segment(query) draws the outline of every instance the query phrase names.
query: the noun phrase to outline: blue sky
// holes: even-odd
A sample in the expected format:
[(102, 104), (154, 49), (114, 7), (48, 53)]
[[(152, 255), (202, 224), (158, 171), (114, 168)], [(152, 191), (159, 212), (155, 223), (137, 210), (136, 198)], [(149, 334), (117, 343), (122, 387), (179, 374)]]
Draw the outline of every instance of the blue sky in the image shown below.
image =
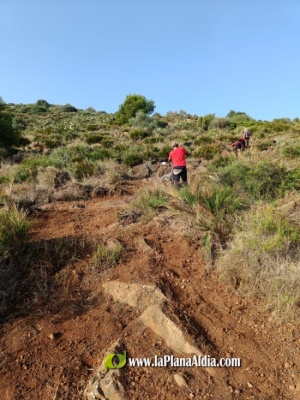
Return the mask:
[(128, 94), (140, 94), (155, 102), (157, 112), (164, 115), (169, 111), (184, 111), (191, 114), (202, 115), (213, 113), (222, 118), (231, 110), (242, 111), (257, 119), (270, 120), (284, 117), (292, 119), (300, 115), (300, 0), (293, 0), (0, 0), (1, 49), (0, 72), (0, 95), (6, 103), (33, 103), (42, 98), (50, 103), (62, 105), (69, 103), (78, 108), (94, 107), (97, 111), (116, 112)]

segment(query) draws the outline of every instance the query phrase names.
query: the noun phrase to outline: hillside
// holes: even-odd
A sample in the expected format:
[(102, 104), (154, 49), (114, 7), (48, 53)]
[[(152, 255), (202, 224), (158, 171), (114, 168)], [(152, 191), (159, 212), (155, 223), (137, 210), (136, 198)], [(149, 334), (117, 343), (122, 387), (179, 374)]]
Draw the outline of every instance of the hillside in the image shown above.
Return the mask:
[[(120, 126), (111, 115), (93, 110), (81, 110), (38, 103), (34, 105), (6, 105), (19, 127), (21, 140), (17, 146), (3, 149), (0, 173), (2, 207), (1, 222), (0, 310), (1, 314), (0, 350), (0, 391), (2, 399), (110, 399), (298, 399), (300, 394), (299, 369), (299, 248), (300, 244), (299, 149), (300, 121), (296, 120), (255, 121), (245, 114), (232, 112), (226, 118), (216, 118), (213, 114), (201, 117), (180, 112), (146, 118), (141, 114)], [(174, 366), (160, 367), (126, 367), (103, 373), (103, 360), (108, 353), (125, 351), (130, 358), (162, 356), (187, 357), (195, 353), (218, 358), (240, 358), (241, 367), (212, 368)], [(170, 143), (175, 140), (188, 147), (188, 186), (177, 189), (160, 179), (170, 168), (161, 164), (170, 150)], [(250, 148), (234, 157), (230, 144), (240, 136), (245, 124), (251, 132)]]

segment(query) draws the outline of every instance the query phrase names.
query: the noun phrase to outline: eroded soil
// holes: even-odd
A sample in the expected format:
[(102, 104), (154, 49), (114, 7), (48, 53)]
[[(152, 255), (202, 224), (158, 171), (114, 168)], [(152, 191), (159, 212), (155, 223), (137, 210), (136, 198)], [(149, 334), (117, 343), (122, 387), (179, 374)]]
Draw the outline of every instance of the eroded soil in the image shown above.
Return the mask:
[[(267, 313), (263, 312), (261, 304), (238, 296), (231, 287), (224, 284), (214, 274), (208, 275), (197, 244), (175, 232), (166, 219), (156, 218), (148, 224), (139, 222), (122, 225), (117, 219), (118, 211), (129, 205), (134, 197), (135, 188), (131, 187), (131, 195), (98, 198), (87, 201), (53, 203), (42, 207), (33, 217), (31, 240), (38, 242), (66, 238), (106, 243), (110, 240), (121, 243), (124, 249), (120, 264), (106, 271), (94, 264), (92, 255), (88, 250), (58, 271), (52, 278), (51, 289), (40, 290), (36, 296), (32, 293), (23, 294), (31, 300), (20, 304), (16, 311), (1, 322), (0, 353), (0, 398), (4, 400), (49, 400), (62, 399), (83, 400), (87, 384), (101, 363), (110, 345), (120, 338), (124, 341), (129, 357), (151, 357), (172, 354), (179, 357), (187, 356), (174, 353), (161, 338), (143, 324), (140, 318), (141, 310), (115, 301), (103, 291), (102, 283), (114, 280), (123, 282), (156, 285), (168, 299), (163, 312), (183, 331), (188, 341), (210, 356), (220, 357), (239, 357), (242, 361), (241, 368), (217, 368), (213, 377), (203, 368), (168, 367), (164, 368), (144, 367), (134, 368), (127, 365), (124, 369), (126, 395), (128, 399), (155, 399), (159, 400), (184, 399), (300, 399), (299, 361), (300, 337), (299, 326), (288, 324), (277, 326)], [(188, 387), (180, 387), (174, 379), (174, 373), (183, 376)]]

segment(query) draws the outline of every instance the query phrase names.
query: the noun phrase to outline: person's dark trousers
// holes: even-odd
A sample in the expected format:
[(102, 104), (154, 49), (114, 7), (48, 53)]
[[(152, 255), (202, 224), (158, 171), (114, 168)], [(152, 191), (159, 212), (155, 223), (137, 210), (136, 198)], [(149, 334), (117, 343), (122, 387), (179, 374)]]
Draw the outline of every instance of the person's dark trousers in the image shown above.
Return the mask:
[(242, 152), (244, 149), (243, 147), (242, 149), (242, 145), (241, 143), (237, 143), (234, 148), (233, 150), (237, 158), (238, 154), (238, 153), (239, 148)]
[(246, 148), (250, 147), (249, 146), (249, 139), (251, 138), (247, 137), (245, 138), (246, 144)]
[[(186, 166), (182, 166), (184, 167), (173, 167), (173, 178), (174, 184), (177, 188), (179, 186), (180, 178), (182, 181), (183, 185), (187, 186), (187, 171)], [(174, 173), (174, 170), (177, 171), (181, 170), (180, 171), (179, 173)]]

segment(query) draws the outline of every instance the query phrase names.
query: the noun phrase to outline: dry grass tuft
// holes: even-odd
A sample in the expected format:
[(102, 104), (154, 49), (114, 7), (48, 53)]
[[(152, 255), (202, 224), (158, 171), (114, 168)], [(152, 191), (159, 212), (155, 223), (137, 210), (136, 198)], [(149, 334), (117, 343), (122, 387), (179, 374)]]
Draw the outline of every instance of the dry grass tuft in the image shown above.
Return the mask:
[[(296, 202), (294, 196), (294, 206), (284, 208), (286, 212), (282, 214), (282, 203), (279, 208), (274, 205), (257, 205), (241, 219), (228, 249), (224, 250), (217, 262), (217, 270), (222, 278), (231, 283), (243, 295), (255, 296), (264, 300), (266, 309), (274, 314), (278, 320), (288, 320), (300, 315), (300, 226), (299, 222), (300, 208), (300, 198), (298, 194)], [(295, 209), (298, 210), (295, 215)]]

